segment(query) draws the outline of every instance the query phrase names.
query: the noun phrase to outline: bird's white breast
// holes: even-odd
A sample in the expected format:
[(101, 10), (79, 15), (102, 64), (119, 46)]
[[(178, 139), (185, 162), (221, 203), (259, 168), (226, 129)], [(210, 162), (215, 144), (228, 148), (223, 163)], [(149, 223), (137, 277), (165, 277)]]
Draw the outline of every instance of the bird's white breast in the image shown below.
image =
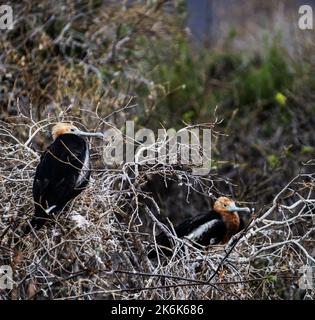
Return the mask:
[(212, 220), (208, 222), (202, 225), (201, 225), (192, 231), (187, 237), (189, 239), (194, 240), (198, 240), (202, 235), (210, 230), (218, 221), (219, 220)]
[(90, 167), (89, 169), (90, 158), (88, 145), (87, 145), (84, 159), (82, 168), (76, 182), (76, 187), (78, 187), (86, 180), (89, 173)]

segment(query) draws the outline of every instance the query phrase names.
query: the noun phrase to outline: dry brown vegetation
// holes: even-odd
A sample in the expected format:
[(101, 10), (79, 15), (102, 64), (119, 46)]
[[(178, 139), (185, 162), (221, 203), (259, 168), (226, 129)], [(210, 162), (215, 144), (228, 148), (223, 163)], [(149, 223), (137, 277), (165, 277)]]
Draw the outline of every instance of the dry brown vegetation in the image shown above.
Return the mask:
[[(1, 135), (6, 137), (2, 145), (1, 182), (1, 233), (2, 263), (12, 265), (14, 272), (14, 289), (1, 292), (2, 298), (20, 298), (24, 299), (45, 298), (84, 298), (88, 299), (99, 298), (193, 299), (278, 298), (293, 298), (300, 292), (291, 286), (300, 279), (299, 267), (314, 262), (312, 242), (314, 198), (313, 200), (314, 176), (305, 174), (297, 177), (281, 190), (267, 211), (259, 211), (246, 229), (235, 237), (227, 246), (194, 247), (191, 243), (176, 238), (172, 234), (169, 224), (162, 224), (160, 208), (155, 196), (160, 195), (151, 191), (150, 185), (160, 183), (177, 190), (178, 197), (186, 196), (192, 210), (201, 200), (218, 193), (215, 187), (220, 179), (214, 176), (200, 177), (192, 175), (189, 170), (168, 166), (127, 163), (120, 168), (110, 169), (94, 169), (90, 187), (56, 218), (55, 222), (23, 238), (16, 245), (13, 234), (21, 224), (26, 222), (32, 214), (33, 208), (31, 189), (33, 174), (39, 157), (23, 142), (15, 139), (16, 126), (1, 124)], [(165, 229), (177, 243), (172, 257), (159, 256), (158, 259), (149, 260), (147, 254), (157, 232)], [(30, 125), (20, 125), (26, 133), (42, 132), (48, 121), (34, 124), (32, 130), (28, 131)], [(102, 159), (100, 155), (102, 148), (94, 146), (94, 155)], [(285, 205), (287, 197), (293, 205)]]

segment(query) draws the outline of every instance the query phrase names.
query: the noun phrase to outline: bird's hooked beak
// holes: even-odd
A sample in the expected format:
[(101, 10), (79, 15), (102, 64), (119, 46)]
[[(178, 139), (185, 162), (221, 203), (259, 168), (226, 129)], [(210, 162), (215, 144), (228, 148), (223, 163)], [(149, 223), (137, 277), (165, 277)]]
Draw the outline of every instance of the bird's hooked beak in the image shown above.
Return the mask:
[(245, 212), (249, 213), (252, 211), (247, 207), (238, 207), (234, 204), (236, 203), (233, 203), (229, 205), (228, 208), (227, 208), (229, 212)]
[(75, 130), (74, 134), (81, 136), (92, 137), (104, 138), (104, 134), (100, 132), (91, 133), (89, 132), (85, 132), (78, 129), (76, 130)]

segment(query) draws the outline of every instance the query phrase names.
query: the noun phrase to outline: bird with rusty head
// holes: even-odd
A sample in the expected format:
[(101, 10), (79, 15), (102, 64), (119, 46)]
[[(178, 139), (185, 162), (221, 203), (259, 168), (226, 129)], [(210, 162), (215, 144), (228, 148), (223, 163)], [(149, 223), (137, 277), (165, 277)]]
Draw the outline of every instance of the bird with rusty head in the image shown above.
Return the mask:
[[(244, 226), (244, 221), (248, 219), (242, 219), (241, 214), (250, 214), (251, 210), (247, 207), (238, 207), (233, 200), (227, 197), (219, 197), (215, 202), (213, 208), (210, 212), (192, 217), (184, 221), (174, 228), (177, 238), (185, 238), (204, 246), (218, 244), (226, 244), (232, 236), (240, 231)], [(170, 242), (168, 236), (162, 231), (156, 238), (156, 242), (165, 254), (170, 254), (172, 251)], [(155, 250), (153, 250), (148, 254), (151, 258), (156, 256)]]
[[(40, 229), (52, 215), (61, 211), (67, 203), (78, 195), (86, 188), (90, 178), (91, 170), (89, 147), (88, 143), (84, 137), (98, 137), (103, 138), (103, 133), (92, 133), (81, 131), (71, 123), (60, 122), (53, 126), (52, 131), (53, 142), (42, 155), (35, 174), (33, 185), (33, 194), (35, 210), (34, 216), (30, 222), (31, 226), (36, 229)], [(31, 230), (30, 225), (26, 229), (26, 234)]]

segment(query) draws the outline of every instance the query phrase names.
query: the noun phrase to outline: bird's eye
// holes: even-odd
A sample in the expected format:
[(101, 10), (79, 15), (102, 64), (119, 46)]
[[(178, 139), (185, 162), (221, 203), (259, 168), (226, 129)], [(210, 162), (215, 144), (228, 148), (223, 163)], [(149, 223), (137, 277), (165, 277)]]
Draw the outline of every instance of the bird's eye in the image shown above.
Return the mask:
[(73, 128), (71, 128), (71, 132), (74, 132), (76, 130)]

